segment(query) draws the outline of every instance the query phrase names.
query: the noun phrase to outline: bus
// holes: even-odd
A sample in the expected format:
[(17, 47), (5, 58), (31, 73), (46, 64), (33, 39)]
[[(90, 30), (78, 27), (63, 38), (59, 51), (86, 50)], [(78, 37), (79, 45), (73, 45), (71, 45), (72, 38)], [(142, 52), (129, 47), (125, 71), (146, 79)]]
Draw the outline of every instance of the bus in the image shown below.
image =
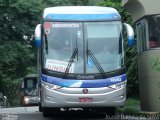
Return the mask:
[(159, 95), (160, 87), (160, 10), (159, 6), (160, 2), (159, 0), (122, 0), (122, 3), (124, 7), (131, 15), (132, 16), (135, 28), (137, 39), (138, 63), (138, 75), (139, 85), (140, 99), (141, 109), (142, 111), (155, 112), (160, 112), (160, 93)]
[(35, 74), (29, 74), (31, 75), (26, 75), (23, 79), (22, 83), (21, 84), (21, 88), (20, 92), (21, 90), (20, 99), (20, 105), (23, 106), (28, 106), (39, 105), (39, 101), (37, 91), (37, 75)]
[(115, 108), (121, 106), (125, 106), (126, 96), (126, 86), (127, 80), (125, 70), (125, 66), (124, 37), (123, 39), (124, 34), (127, 35), (128, 45), (132, 46), (134, 43), (134, 33), (132, 28), (129, 24), (125, 23), (123, 25), (120, 15), (116, 9), (110, 7), (90, 6), (61, 6), (59, 7), (53, 7), (45, 8), (43, 14), (42, 23), (37, 25), (35, 29), (35, 43), (38, 50), (38, 77), (39, 91), (40, 103), (39, 107), (43, 112), (43, 116), (47, 115), (50, 111), (55, 112), (62, 108), (68, 109), (71, 108), (81, 108), (85, 110), (92, 109), (97, 110), (101, 110), (104, 112), (110, 112), (107, 114), (115, 114)]

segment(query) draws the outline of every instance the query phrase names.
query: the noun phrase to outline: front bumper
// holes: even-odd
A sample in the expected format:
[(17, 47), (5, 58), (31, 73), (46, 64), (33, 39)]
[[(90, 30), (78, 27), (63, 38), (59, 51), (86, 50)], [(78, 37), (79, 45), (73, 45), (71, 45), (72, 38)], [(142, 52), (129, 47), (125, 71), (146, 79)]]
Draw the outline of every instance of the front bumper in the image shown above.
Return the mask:
[[(114, 89), (106, 87), (98, 88), (86, 88), (88, 89), (88, 93), (86, 94), (83, 93), (83, 88), (63, 88), (65, 87), (56, 90), (52, 90), (47, 88), (42, 85), (41, 97), (42, 107), (61, 107), (65, 108), (65, 107), (69, 108), (73, 108), (96, 107), (114, 107), (123, 106), (125, 105), (126, 97), (126, 85), (123, 87), (119, 89)], [(93, 100), (90, 102), (80, 102), (80, 98), (90, 98)]]

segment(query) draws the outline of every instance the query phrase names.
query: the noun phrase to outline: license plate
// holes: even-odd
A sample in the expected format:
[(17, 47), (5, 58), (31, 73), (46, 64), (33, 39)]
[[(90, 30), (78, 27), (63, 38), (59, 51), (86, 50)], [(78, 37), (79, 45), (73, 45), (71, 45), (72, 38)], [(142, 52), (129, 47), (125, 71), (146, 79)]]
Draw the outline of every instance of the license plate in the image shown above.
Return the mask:
[(82, 102), (92, 102), (94, 100), (91, 98), (79, 98), (79, 101)]

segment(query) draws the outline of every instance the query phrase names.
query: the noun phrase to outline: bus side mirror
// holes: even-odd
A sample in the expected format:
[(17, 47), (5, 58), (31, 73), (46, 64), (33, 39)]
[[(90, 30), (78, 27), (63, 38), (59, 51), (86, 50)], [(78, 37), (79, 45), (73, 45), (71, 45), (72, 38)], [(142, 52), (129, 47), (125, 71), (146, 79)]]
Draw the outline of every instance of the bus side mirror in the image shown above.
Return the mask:
[(25, 90), (24, 89), (24, 82), (23, 80), (20, 87), (21, 91)]
[(129, 46), (133, 46), (135, 44), (134, 33), (133, 29), (129, 24), (125, 23), (124, 22), (125, 29), (126, 27), (127, 34), (128, 44)]
[(37, 48), (41, 46), (41, 24), (38, 24), (35, 29), (35, 33), (34, 38), (35, 45)]

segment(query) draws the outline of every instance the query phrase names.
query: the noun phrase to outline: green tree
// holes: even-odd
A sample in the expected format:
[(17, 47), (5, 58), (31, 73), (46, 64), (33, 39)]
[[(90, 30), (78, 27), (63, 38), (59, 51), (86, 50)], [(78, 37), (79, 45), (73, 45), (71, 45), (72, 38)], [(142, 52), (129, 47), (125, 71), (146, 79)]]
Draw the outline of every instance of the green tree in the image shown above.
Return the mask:
[(46, 5), (51, 6), (79, 6), (84, 5), (82, 6), (92, 5), (96, 5), (98, 3), (103, 2), (103, 0), (45, 0), (43, 1)]
[[(18, 96), (18, 92), (16, 92), (20, 89), (17, 89), (18, 84), (20, 83), (20, 79), (30, 72), (36, 72), (36, 51), (33, 46), (32, 35), (34, 34), (34, 30), (35, 26), (39, 23), (42, 11), (45, 6), (42, 4), (42, 0), (31, 0), (33, 1), (27, 0), (1, 0), (0, 3), (0, 14), (1, 12), (0, 19), (0, 45), (1, 43), (0, 50), (1, 51), (0, 58), (0, 92), (4, 92), (2, 93), (7, 96), (12, 102), (13, 100), (14, 102), (13, 97)], [(14, 91), (15, 93), (14, 95), (12, 90), (18, 90)]]

